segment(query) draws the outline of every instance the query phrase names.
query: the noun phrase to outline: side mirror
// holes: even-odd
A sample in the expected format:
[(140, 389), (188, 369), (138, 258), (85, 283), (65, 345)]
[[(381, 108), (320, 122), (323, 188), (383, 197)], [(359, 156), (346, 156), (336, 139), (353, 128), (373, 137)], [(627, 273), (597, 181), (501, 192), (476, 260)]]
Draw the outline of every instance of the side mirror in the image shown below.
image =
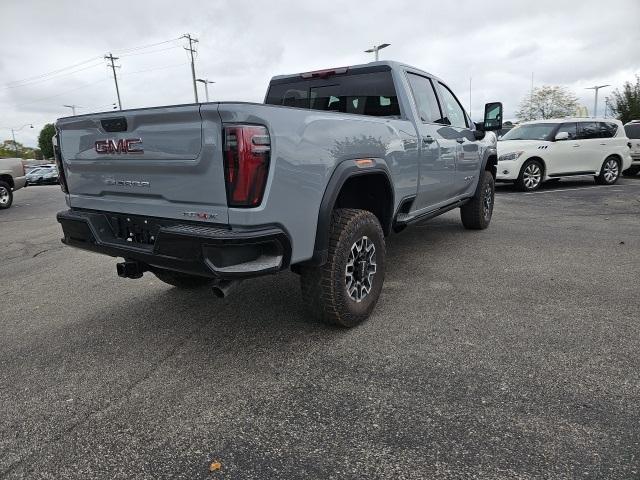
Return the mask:
[(483, 131), (493, 131), (502, 129), (503, 106), (501, 102), (493, 102), (485, 104), (485, 111), (483, 125)]
[(557, 141), (568, 140), (569, 138), (569, 133), (567, 132), (560, 132), (556, 134), (555, 139)]

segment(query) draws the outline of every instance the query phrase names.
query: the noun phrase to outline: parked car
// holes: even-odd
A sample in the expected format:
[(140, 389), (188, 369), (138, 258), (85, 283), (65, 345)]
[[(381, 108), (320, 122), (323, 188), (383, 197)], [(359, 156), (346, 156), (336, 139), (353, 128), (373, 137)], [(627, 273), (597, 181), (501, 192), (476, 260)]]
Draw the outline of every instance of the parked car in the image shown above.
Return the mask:
[(7, 209), (12, 205), (13, 199), (13, 192), (26, 186), (26, 179), (22, 159), (16, 158), (0, 158), (0, 209)]
[(640, 120), (634, 120), (624, 125), (624, 128), (629, 141), (628, 145), (630, 149), (630, 153), (632, 161), (630, 167), (623, 172), (624, 175), (632, 176), (640, 172)]
[(351, 327), (369, 317), (382, 290), (385, 271), (385, 235), (459, 207), (463, 225), (471, 230), (487, 228), (493, 212), (495, 167), (497, 163), (496, 137), (484, 131), (501, 129), (502, 104), (486, 104), (484, 123), (474, 126), (450, 88), (442, 80), (416, 68), (394, 62), (375, 62), (370, 64), (273, 77), (264, 104), (229, 102), (164, 107), (59, 118), (54, 149), (69, 210), (58, 213), (65, 244), (125, 259), (116, 269), (121, 277), (138, 278), (149, 270), (166, 283), (186, 289), (214, 283), (214, 292), (222, 297), (241, 279), (290, 269), (301, 275), (301, 291), (310, 314), (328, 323)]
[(498, 166), (497, 181), (513, 182), (524, 191), (535, 191), (545, 181), (562, 177), (581, 175), (592, 175), (599, 184), (610, 185), (616, 183), (621, 172), (631, 165), (628, 142), (622, 123), (618, 120), (598, 118), (594, 119), (572, 119), (566, 118), (527, 122), (519, 125), (505, 134), (498, 143)]
[(58, 184), (59, 178), (57, 168), (55, 165), (43, 165), (30, 171), (26, 174), (27, 182), (30, 186), (31, 185)]

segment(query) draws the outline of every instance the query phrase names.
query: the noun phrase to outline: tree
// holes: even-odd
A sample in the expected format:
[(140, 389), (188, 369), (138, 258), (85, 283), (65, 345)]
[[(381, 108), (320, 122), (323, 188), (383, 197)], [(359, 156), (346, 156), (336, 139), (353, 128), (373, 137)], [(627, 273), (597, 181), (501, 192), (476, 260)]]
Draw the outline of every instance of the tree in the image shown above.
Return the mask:
[(613, 101), (611, 105), (612, 110), (623, 123), (626, 123), (634, 119), (640, 119), (640, 76), (636, 75), (635, 85), (628, 81), (624, 84), (622, 92), (617, 88), (613, 93)]
[(516, 114), (520, 121), (524, 121), (564, 117), (574, 115), (578, 104), (578, 100), (576, 96), (565, 88), (561, 86), (544, 86), (534, 89), (532, 94), (528, 94), (522, 101)]
[(41, 151), (44, 158), (49, 159), (53, 157), (53, 148), (52, 137), (56, 134), (55, 128), (53, 124), (46, 124), (41, 131), (38, 137), (38, 145)]

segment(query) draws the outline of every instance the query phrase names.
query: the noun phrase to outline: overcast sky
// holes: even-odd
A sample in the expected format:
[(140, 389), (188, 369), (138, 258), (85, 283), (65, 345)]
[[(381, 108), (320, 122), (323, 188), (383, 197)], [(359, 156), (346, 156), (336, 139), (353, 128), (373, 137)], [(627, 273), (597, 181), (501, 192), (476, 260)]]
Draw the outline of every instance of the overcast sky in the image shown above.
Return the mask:
[[(10, 138), (9, 128), (32, 122), (35, 128), (20, 130), (16, 140), (35, 147), (38, 130), (46, 123), (71, 113), (63, 104), (79, 104), (78, 113), (108, 110), (116, 98), (112, 76), (102, 56), (107, 52), (120, 56), (118, 74), (124, 109), (193, 102), (191, 75), (183, 40), (173, 40), (188, 32), (199, 38), (196, 74), (217, 82), (210, 87), (211, 100), (262, 101), (271, 76), (372, 61), (363, 50), (377, 43), (392, 43), (380, 57), (409, 63), (444, 78), (467, 109), (471, 77), (471, 108), (474, 119), (481, 117), (484, 102), (499, 100), (505, 104), (506, 118), (511, 118), (523, 96), (530, 90), (532, 71), (535, 85), (565, 85), (592, 111), (594, 93), (584, 87), (608, 83), (618, 87), (640, 73), (640, 0), (468, 1), (431, 1), (369, 0), (305, 2), (301, 1), (142, 1), (0, 0), (0, 139)], [(612, 89), (601, 90), (600, 114), (604, 108), (604, 98)], [(149, 48), (140, 47), (167, 41)]]

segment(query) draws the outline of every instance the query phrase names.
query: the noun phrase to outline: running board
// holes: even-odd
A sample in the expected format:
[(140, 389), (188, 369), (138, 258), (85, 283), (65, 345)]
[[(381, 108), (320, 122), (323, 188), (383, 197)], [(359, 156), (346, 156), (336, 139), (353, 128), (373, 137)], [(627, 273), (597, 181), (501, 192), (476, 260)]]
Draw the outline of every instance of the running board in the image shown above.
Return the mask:
[(460, 207), (465, 204), (471, 199), (466, 198), (465, 199), (459, 200), (451, 204), (417, 215), (411, 215), (411, 213), (403, 214), (398, 214), (394, 223), (394, 226), (406, 226), (421, 221), (425, 221), (445, 213), (455, 208)]
[(594, 175), (597, 173), (594, 171), (582, 171), (578, 172), (566, 172), (562, 173), (550, 174), (547, 176), (550, 178), (554, 178), (570, 176), (575, 176)]

